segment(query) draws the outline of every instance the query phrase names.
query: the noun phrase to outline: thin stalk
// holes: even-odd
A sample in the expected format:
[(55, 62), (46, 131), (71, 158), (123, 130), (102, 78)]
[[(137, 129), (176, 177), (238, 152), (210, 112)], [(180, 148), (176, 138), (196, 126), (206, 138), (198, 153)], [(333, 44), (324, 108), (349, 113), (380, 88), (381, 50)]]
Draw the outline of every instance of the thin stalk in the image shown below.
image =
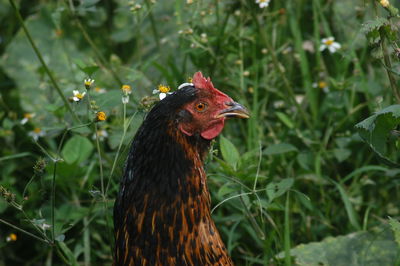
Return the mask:
[(99, 141), (98, 130), (97, 123), (95, 123), (94, 126), (95, 126), (95, 130), (96, 142), (97, 151), (99, 158), (100, 177), (101, 185), (101, 190), (102, 196), (104, 201), (105, 200), (105, 196), (104, 191), (105, 193), (104, 186), (104, 179), (102, 163), (102, 159), (100, 146)]
[(52, 244), (50, 243), (45, 239), (39, 237), (29, 232), (14, 225), (0, 218), (0, 222), (5, 224), (17, 230), (34, 238), (47, 244)]
[(58, 161), (55, 161), (54, 164), (53, 174), (52, 181), (52, 185), (51, 208), (51, 218), (52, 224), (51, 228), (52, 238), (51, 237), (53, 244), (55, 240), (55, 192), (56, 188), (55, 181), (56, 177), (57, 165)]
[[(256, 24), (259, 30), (261, 37), (267, 48), (271, 57), (272, 61), (273, 64), (276, 70), (278, 70), (279, 74), (283, 81), (284, 87), (287, 93), (290, 100), (294, 105), (299, 112), (300, 115), (302, 119), (306, 124), (308, 128), (312, 129), (313, 127), (306, 113), (303, 109), (301, 105), (297, 102), (295, 98), (295, 94), (289, 81), (276, 55), (275, 51), (270, 43), (267, 38), (265, 32), (260, 26), (259, 22), (255, 14), (253, 14), (253, 20)], [(314, 131), (312, 130), (312, 134), (314, 135)]]
[(383, 57), (385, 65), (385, 69), (387, 73), (390, 83), (393, 94), (395, 96), (397, 103), (400, 103), (400, 93), (397, 87), (395, 78), (394, 77), (392, 73), (389, 69), (392, 69), (390, 57), (388, 49), (386, 43), (386, 39), (385, 34), (383, 29), (380, 29), (379, 34), (380, 32), (381, 42), (381, 48), (383, 53)]
[(286, 196), (285, 210), (284, 229), (284, 246), (285, 260), (285, 264), (286, 266), (290, 266), (291, 265), (290, 246), (291, 248), (290, 239), (290, 217), (289, 213), (290, 201), (289, 203), (290, 196), (289, 191)]
[(67, 258), (65, 257), (63, 252), (57, 244), (56, 246), (56, 251), (61, 259), (62, 259), (66, 266), (67, 265), (71, 265), (71, 264)]
[(151, 5), (148, 0), (145, 1), (147, 7), (149, 11), (149, 13), (148, 15), (150, 20), (151, 26), (152, 31), (154, 36), (154, 40), (155, 40), (158, 51), (161, 51), (160, 46), (160, 40), (156, 25), (156, 23), (153, 14), (151, 10)]
[(212, 214), (215, 210), (216, 209), (224, 203), (232, 199), (240, 197), (247, 195), (249, 195), (257, 193), (262, 191), (266, 191), (267, 190), (266, 188), (264, 189), (254, 190), (254, 191), (242, 193), (235, 195), (229, 197), (223, 200), (216, 205), (215, 205), (211, 211)]
[(260, 170), (260, 168), (262, 157), (262, 150), (261, 141), (259, 144), (259, 159), (257, 169), (256, 176), (254, 181), (253, 190), (254, 192), (256, 189), (257, 183)]
[(51, 82), (54, 87), (64, 103), (65, 106), (72, 116), (75, 121), (80, 122), (79, 118), (77, 116), (72, 109), (67, 99), (64, 95), (57, 83), (56, 80), (49, 69), (43, 58), (32, 37), (30, 33), (25, 25), (24, 21), (14, 1), (15, 0), (9, 0), (9, 1), (13, 8), (17, 17), (17, 18), (21, 25), (34, 51), (43, 67)]
[(242, 196), (240, 196), (240, 200), (248, 217), (251, 224), (257, 233), (261, 240), (265, 240), (265, 235), (263, 231), (260, 227), (259, 225), (248, 208), (247, 207), (244, 201)]
[(126, 133), (133, 118), (136, 116), (137, 112), (134, 113), (131, 118), (127, 121), (126, 118), (126, 104), (124, 104), (123, 113), (123, 126), (124, 124), (123, 134), (120, 140), (118, 147), (117, 152), (115, 156), (110, 174), (108, 179), (105, 193), (107, 194), (111, 181), (111, 179), (113, 175), (115, 170), (116, 164), (119, 158), (121, 148), (126, 135)]
[(84, 38), (88, 43), (99, 60), (101, 65), (110, 72), (116, 82), (122, 87), (123, 83), (117, 74), (112, 67), (107, 61), (99, 50), (96, 45), (93, 41), (75, 13), (75, 9), (73, 4), (71, 0), (67, 6), (68, 6), (73, 18), (76, 22), (78, 27), (82, 33)]

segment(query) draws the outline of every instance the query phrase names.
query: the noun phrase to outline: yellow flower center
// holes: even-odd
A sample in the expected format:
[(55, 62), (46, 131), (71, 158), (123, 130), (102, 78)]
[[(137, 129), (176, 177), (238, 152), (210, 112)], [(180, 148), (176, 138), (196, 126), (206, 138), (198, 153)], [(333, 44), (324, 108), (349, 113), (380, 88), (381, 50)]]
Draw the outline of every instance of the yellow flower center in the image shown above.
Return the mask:
[(106, 120), (106, 116), (105, 112), (97, 112), (96, 117), (98, 121), (104, 121)]
[(325, 44), (329, 46), (333, 44), (335, 42), (333, 40), (329, 39), (330, 40), (327, 40), (326, 39)]
[(101, 88), (100, 87), (96, 87), (95, 90), (96, 92), (100, 92), (101, 90)]
[(158, 91), (159, 89), (160, 93), (166, 93), (170, 91), (170, 88), (168, 86), (162, 85), (161, 84), (158, 86)]
[(127, 94), (131, 93), (131, 89), (132, 90), (130, 85), (123, 85), (122, 88), (121, 88), (124, 93)]
[(190, 83), (194, 82), (193, 81), (192, 77), (188, 77), (188, 82)]
[(42, 131), (41, 128), (34, 128), (33, 132), (37, 134), (38, 134)]
[(9, 241), (16, 241), (17, 239), (17, 235), (13, 233), (11, 233), (8, 237)]
[(85, 81), (84, 84), (85, 86), (89, 86), (93, 83), (90, 81)]
[(84, 96), (83, 94), (79, 93), (74, 96), (81, 100)]
[(323, 81), (319, 81), (321, 82), (318, 82), (318, 87), (322, 89), (326, 87), (327, 87), (327, 83)]
[(30, 113), (25, 113), (24, 115), (24, 119), (25, 118), (29, 119), (33, 117), (34, 116)]

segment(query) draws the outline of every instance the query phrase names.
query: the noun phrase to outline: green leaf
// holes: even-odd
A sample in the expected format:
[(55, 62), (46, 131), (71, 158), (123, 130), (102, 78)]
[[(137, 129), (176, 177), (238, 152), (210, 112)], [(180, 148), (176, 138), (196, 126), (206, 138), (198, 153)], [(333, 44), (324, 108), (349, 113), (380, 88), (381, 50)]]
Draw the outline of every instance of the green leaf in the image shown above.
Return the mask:
[(345, 208), (347, 214), (351, 225), (356, 229), (360, 230), (361, 228), (360, 223), (359, 225), (358, 217), (348, 196), (347, 193), (342, 186), (338, 183), (334, 182), (340, 193), (342, 200), (344, 204)]
[(389, 223), (394, 233), (395, 239), (395, 240), (399, 246), (400, 248), (400, 223), (399, 221), (394, 219), (390, 217), (389, 218)]
[(223, 159), (230, 165), (231, 165), (235, 170), (240, 157), (240, 156), (238, 151), (231, 141), (221, 135), (220, 140), (220, 147)]
[(268, 184), (266, 188), (266, 192), (270, 202), (277, 198), (281, 196), (291, 188), (294, 182), (294, 179), (292, 178), (288, 178), (284, 179), (279, 182), (273, 182)]
[(265, 149), (263, 153), (265, 155), (272, 155), (281, 154), (289, 152), (296, 151), (297, 153), (298, 149), (296, 147), (288, 143), (280, 143), (278, 144), (274, 144)]
[(63, 234), (58, 235), (56, 238), (55, 236), (55, 240), (59, 242), (63, 242), (65, 239), (65, 235)]
[(284, 113), (280, 112), (277, 112), (275, 113), (277, 116), (281, 121), (283, 123), (289, 128), (291, 129), (294, 128), (294, 124), (290, 118)]
[[(290, 255), (294, 257), (295, 265), (306, 266), (319, 266), (317, 265), (336, 266), (361, 265), (367, 266), (384, 265), (397, 265), (396, 260), (399, 251), (395, 241), (393, 241), (393, 236), (390, 230), (383, 230), (380, 227), (379, 233), (365, 232), (359, 232), (353, 233), (343, 236), (333, 237), (329, 237), (320, 242), (315, 242), (306, 244), (302, 244), (292, 249)], [(280, 252), (276, 257), (279, 259), (284, 259), (286, 253)]]
[(348, 149), (341, 148), (339, 149), (334, 149), (333, 151), (334, 155), (339, 162), (343, 162), (344, 161), (351, 155), (351, 151)]
[(396, 161), (398, 157), (398, 151), (396, 148), (395, 142), (392, 138), (392, 130), (396, 128), (400, 123), (400, 105), (392, 105), (380, 111), (359, 123), (355, 126), (363, 140), (368, 143), (371, 148), (375, 151), (382, 160), (389, 165), (394, 166), (400, 166)]
[(66, 163), (70, 164), (75, 163), (79, 163), (85, 160), (89, 157), (92, 152), (93, 148), (92, 144), (87, 138), (80, 136), (77, 135), (68, 140), (65, 144), (62, 150), (62, 155)]
[(78, 265), (76, 258), (75, 258), (73, 253), (64, 242), (57, 241), (56, 243), (58, 247), (65, 255), (68, 260), (69, 264), (74, 266), (77, 265)]
[(233, 193), (231, 192), (236, 192), (236, 193), (240, 190), (231, 183), (226, 183), (220, 187), (218, 191), (218, 196), (222, 198), (223, 197), (228, 194)]
[(372, 32), (372, 31), (379, 30), (379, 28), (388, 24), (389, 24), (389, 22), (386, 18), (380, 17), (377, 18), (373, 20), (369, 21), (368, 21), (363, 24), (362, 25), (361, 30), (364, 34), (368, 34)]

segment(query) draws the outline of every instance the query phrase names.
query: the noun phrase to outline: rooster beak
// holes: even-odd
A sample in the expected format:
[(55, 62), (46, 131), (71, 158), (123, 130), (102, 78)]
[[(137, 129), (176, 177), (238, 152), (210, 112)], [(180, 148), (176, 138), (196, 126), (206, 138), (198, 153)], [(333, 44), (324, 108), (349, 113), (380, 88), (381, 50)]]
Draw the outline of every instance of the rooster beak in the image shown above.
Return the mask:
[(216, 118), (229, 117), (246, 118), (250, 118), (249, 113), (245, 107), (238, 103), (234, 102), (229, 102), (225, 104), (230, 107), (228, 108), (223, 110), (217, 114)]

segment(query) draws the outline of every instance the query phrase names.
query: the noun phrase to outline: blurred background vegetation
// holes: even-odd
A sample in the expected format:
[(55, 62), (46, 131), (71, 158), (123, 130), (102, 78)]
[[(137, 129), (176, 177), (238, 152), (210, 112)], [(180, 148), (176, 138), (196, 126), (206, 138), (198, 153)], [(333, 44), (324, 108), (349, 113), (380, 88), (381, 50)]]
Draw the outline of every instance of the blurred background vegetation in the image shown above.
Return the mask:
[[(214, 85), (251, 110), (251, 118), (246, 121), (231, 121), (214, 144), (206, 166), (212, 198), (213, 216), (236, 265), (399, 265), (400, 169), (398, 161), (400, 110), (398, 105), (383, 109), (399, 102), (398, 85), (399, 66), (398, 30), (399, 22), (396, 7), (386, 1), (362, 0), (310, 0), (286, 1), (220, 0), (132, 1), (122, 0), (16, 1), (0, 0), (0, 193), (0, 265), (110, 265), (112, 260), (112, 209), (128, 145), (145, 114), (158, 96), (151, 93), (160, 84), (168, 85), (173, 90), (199, 70), (212, 78)], [(122, 104), (122, 84), (132, 88), (128, 103)], [(91, 123), (99, 110), (106, 113), (107, 120)], [(74, 90), (87, 94), (74, 102)], [(95, 79), (92, 85), (85, 88), (84, 79)], [(354, 126), (372, 115), (370, 120)]]

